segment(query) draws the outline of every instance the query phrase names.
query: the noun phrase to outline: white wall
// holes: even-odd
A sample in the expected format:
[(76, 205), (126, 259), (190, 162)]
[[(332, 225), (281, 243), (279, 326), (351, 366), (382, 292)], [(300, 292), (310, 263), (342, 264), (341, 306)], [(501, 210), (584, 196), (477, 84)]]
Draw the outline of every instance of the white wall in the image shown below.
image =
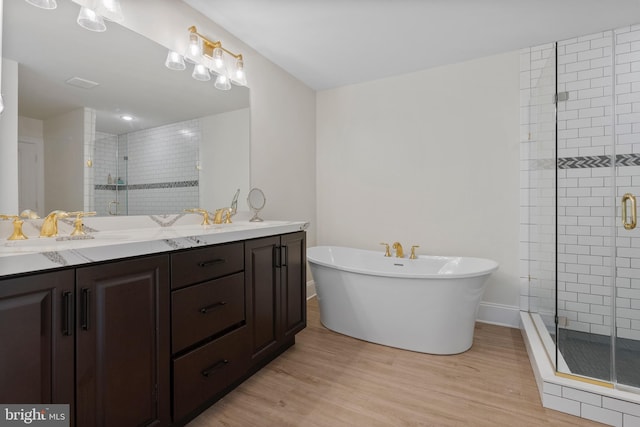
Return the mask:
[(84, 168), (85, 110), (82, 108), (44, 121), (44, 153), (45, 201), (44, 215), (52, 210), (59, 209), (70, 211), (81, 211), (84, 207), (83, 195), (84, 183)]
[(1, 89), (5, 105), (4, 113), (0, 117), (0, 182), (5, 183), (16, 183), (16, 185), (3, 185), (3, 190), (0, 196), (0, 214), (18, 214), (18, 189), (17, 185), (18, 179), (18, 148), (17, 125), (18, 121), (17, 106), (18, 66), (17, 62), (3, 58), (2, 63), (2, 82)]
[[(200, 120), (201, 137), (200, 142), (200, 163), (201, 167), (199, 178), (200, 204), (202, 208), (212, 211), (229, 205), (236, 190), (240, 189), (238, 204), (238, 210), (247, 210), (246, 199), (250, 186), (250, 167), (246, 159), (250, 157), (250, 131), (246, 123), (250, 123), (250, 108), (243, 109), (205, 117)], [(238, 167), (238, 165), (246, 165), (246, 167)]]
[(516, 313), (519, 302), (518, 272), (519, 194), (519, 52), (513, 52), (395, 77), (319, 92), (317, 96), (317, 162), (318, 244), (342, 245), (383, 251), (377, 243), (399, 241), (408, 249), (412, 245), (420, 245), (419, 254), (473, 256), (490, 258), (500, 262), (500, 269), (491, 276), (483, 301), (504, 306), (512, 315)]
[(199, 31), (208, 37), (222, 40), (226, 48), (243, 54), (249, 82), (251, 109), (251, 185), (262, 188), (267, 198), (267, 204), (261, 215), (264, 219), (301, 220), (311, 221), (312, 225), (308, 232), (308, 246), (315, 245), (316, 200), (315, 163), (315, 92), (271, 62), (210, 20), (184, 3), (173, 0), (140, 0), (124, 3), (125, 26), (169, 48), (183, 52), (188, 42), (187, 28), (195, 24)]

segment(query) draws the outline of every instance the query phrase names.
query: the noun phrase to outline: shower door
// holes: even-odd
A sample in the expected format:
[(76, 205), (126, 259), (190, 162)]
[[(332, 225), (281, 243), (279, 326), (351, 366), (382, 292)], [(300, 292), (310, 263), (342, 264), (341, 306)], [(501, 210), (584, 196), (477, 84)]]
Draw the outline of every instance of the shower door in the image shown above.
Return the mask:
[(559, 373), (579, 376), (615, 384), (620, 387), (640, 388), (640, 249), (640, 232), (635, 226), (635, 197), (640, 195), (640, 72), (640, 48), (633, 40), (640, 40), (640, 35), (628, 28), (558, 42), (556, 53), (556, 94), (553, 99), (556, 108), (557, 172), (556, 193), (557, 225), (556, 266), (556, 368)]

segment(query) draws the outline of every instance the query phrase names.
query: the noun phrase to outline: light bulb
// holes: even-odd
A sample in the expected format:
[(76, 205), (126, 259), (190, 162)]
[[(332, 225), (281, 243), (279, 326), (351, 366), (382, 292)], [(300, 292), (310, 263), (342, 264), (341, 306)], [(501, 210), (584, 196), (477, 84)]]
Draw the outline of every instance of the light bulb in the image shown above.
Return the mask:
[(124, 19), (119, 0), (101, 0), (96, 10), (97, 12), (105, 18), (111, 21), (121, 23)]
[(186, 65), (182, 56), (178, 53), (174, 51), (169, 51), (167, 58), (165, 62), (166, 67), (172, 70), (176, 70), (180, 71), (185, 69)]
[(199, 57), (201, 54), (201, 48), (199, 38), (196, 34), (190, 34), (190, 38), (188, 50), (189, 55), (195, 58)]
[(56, 0), (25, 0), (31, 5), (45, 9), (56, 9), (57, 5)]
[(93, 10), (86, 7), (81, 7), (77, 20), (77, 23), (82, 27), (88, 30), (98, 32), (103, 32), (106, 30), (106, 26), (102, 17)]
[(231, 88), (231, 84), (227, 76), (223, 74), (220, 75), (219, 74), (214, 84), (215, 87), (220, 90), (230, 90)]
[(212, 70), (219, 74), (224, 73), (225, 69), (225, 67), (224, 54), (221, 48), (218, 47), (213, 50), (212, 55), (213, 63)]
[(194, 66), (194, 70), (192, 74), (192, 77), (197, 80), (202, 81), (207, 81), (211, 79), (211, 77), (208, 69), (202, 64), (197, 64)]
[(244, 70), (243, 60), (240, 57), (236, 62), (235, 68), (233, 71), (232, 77), (231, 79), (233, 83), (242, 86), (246, 86), (247, 82), (246, 78), (246, 74)]

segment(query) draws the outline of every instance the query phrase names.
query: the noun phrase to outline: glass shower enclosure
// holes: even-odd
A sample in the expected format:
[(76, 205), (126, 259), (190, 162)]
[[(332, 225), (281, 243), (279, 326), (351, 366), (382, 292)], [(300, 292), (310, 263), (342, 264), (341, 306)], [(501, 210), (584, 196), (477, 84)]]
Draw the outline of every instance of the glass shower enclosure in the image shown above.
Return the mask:
[(638, 392), (640, 385), (640, 231), (636, 226), (636, 197), (640, 196), (640, 28), (628, 27), (562, 41), (531, 50), (531, 78), (529, 112), (529, 179), (527, 196), (529, 223), (529, 307), (538, 328), (550, 332), (545, 344), (559, 374)]

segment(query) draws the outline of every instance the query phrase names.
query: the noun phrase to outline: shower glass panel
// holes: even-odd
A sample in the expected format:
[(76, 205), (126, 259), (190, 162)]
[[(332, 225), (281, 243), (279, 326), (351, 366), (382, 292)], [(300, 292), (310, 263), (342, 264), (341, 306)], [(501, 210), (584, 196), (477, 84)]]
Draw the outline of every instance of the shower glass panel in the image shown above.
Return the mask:
[(636, 226), (636, 197), (640, 195), (640, 42), (640, 27), (634, 26), (567, 40), (531, 49), (531, 76), (529, 112), (529, 210), (529, 310), (539, 331), (546, 330), (550, 334), (543, 339), (559, 373), (603, 381), (633, 392), (640, 390), (640, 232)]
[(554, 97), (555, 91), (556, 59), (554, 43), (532, 50), (531, 59), (543, 64), (543, 68), (531, 76), (532, 86), (530, 90), (529, 115), (530, 130), (529, 135), (530, 146), (529, 159), (529, 249), (530, 256), (529, 305), (530, 312), (538, 314), (538, 327), (546, 329), (551, 336), (555, 338), (555, 321), (556, 303), (555, 299), (556, 265), (556, 134)]
[[(127, 215), (128, 209), (128, 195), (126, 183), (127, 171), (125, 158), (127, 153), (126, 140), (123, 143), (122, 138), (115, 135), (107, 134), (96, 132), (96, 141), (94, 147), (94, 180), (95, 184), (93, 205), (95, 210), (99, 216), (115, 215)], [(118, 184), (119, 177), (123, 184)]]
[(558, 371), (608, 381), (615, 381), (615, 371), (613, 363), (612, 328), (615, 245), (615, 209), (614, 190), (616, 183), (615, 145), (613, 135), (613, 32), (606, 32), (587, 37), (575, 38), (557, 43), (557, 117), (557, 205), (558, 237), (557, 256), (557, 327), (556, 332)]
[[(615, 81), (614, 89), (610, 98), (615, 116), (613, 130), (615, 137), (614, 153), (615, 161), (615, 180), (614, 189), (616, 217), (613, 227), (616, 244), (615, 264), (614, 309), (611, 315), (615, 321), (615, 333), (613, 357), (615, 370), (614, 379), (619, 385), (632, 386), (636, 392), (640, 386), (640, 231), (635, 226), (635, 197), (640, 196), (640, 76), (637, 71), (640, 70), (640, 46), (637, 41), (640, 37), (640, 29), (637, 25), (620, 29), (612, 32), (612, 49), (614, 57), (613, 74)], [(622, 222), (624, 204), (626, 204), (626, 226)]]

